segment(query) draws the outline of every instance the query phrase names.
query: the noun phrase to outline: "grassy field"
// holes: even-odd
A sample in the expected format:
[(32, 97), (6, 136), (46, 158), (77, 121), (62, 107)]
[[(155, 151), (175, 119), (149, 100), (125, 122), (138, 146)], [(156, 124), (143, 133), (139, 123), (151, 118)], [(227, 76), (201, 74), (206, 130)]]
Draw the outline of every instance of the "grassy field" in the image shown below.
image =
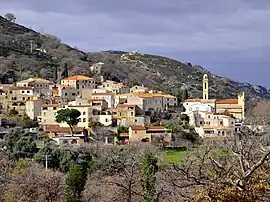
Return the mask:
[(177, 150), (169, 149), (171, 150), (166, 150), (165, 153), (165, 159), (164, 159), (166, 163), (173, 163), (177, 164), (181, 162), (187, 154), (189, 152), (185, 150)]

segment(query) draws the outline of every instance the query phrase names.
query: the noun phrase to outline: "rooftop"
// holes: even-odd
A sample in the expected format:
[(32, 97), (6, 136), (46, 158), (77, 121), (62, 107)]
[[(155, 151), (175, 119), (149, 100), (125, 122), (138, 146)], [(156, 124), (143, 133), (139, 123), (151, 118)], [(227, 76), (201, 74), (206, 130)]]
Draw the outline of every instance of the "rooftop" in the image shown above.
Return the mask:
[(58, 104), (42, 104), (41, 107), (60, 107), (62, 105)]
[(222, 100), (216, 100), (216, 104), (238, 104), (238, 99), (224, 99)]
[(86, 77), (88, 76), (78, 75), (73, 75), (75, 76), (71, 76), (63, 79), (64, 80), (77, 80), (75, 81), (84, 80), (96, 80), (94, 78)]
[(152, 98), (156, 97), (171, 98), (176, 98), (176, 97), (171, 95), (158, 93), (144, 93), (136, 92), (131, 94), (134, 96), (144, 98)]
[(31, 78), (24, 80), (17, 82), (18, 83), (28, 83), (32, 82), (43, 83), (52, 83), (54, 82), (45, 79), (39, 78)]

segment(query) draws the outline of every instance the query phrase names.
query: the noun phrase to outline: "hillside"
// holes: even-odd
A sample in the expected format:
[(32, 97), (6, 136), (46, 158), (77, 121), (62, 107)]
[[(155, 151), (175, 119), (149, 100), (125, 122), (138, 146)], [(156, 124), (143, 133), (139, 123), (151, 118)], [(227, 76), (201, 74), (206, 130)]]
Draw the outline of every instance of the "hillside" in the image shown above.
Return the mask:
[[(102, 74), (107, 79), (120, 80), (129, 85), (139, 84), (143, 84), (152, 88), (162, 90), (177, 95), (181, 95), (181, 87), (186, 86), (189, 91), (189, 95), (193, 97), (201, 97), (202, 84), (201, 79), (205, 72), (209, 73), (210, 97), (224, 98), (229, 97), (236, 96), (238, 92), (243, 91), (247, 92), (248, 99), (253, 98), (270, 98), (270, 90), (263, 87), (246, 83), (235, 82), (229, 79), (220, 77), (210, 73), (205, 69), (199, 66), (188, 65), (172, 59), (164, 57), (138, 53), (128, 53), (121, 51), (109, 51), (86, 53), (62, 43), (60, 39), (51, 35), (43, 35), (23, 26), (8, 21), (0, 16), (0, 82), (5, 83), (12, 82), (30, 77), (42, 77), (48, 79), (59, 80), (65, 65), (67, 66), (70, 74), (82, 74), (90, 76), (95, 76), (90, 74), (90, 66), (97, 62), (103, 62), (104, 66)], [(41, 49), (46, 51), (36, 51), (36, 49)]]

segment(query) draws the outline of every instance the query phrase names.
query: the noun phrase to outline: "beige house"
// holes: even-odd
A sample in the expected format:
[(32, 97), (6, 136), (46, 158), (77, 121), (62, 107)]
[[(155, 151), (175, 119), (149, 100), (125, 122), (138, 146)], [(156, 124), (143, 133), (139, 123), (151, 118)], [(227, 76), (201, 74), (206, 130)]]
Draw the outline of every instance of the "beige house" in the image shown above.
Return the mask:
[(108, 104), (108, 108), (112, 108), (115, 107), (115, 94), (111, 93), (92, 93), (90, 100), (91, 99), (104, 99)]
[(150, 117), (144, 115), (144, 111), (141, 110), (137, 105), (123, 104), (118, 104), (116, 108), (117, 113), (116, 113), (115, 117), (117, 120), (117, 124), (122, 126), (126, 126), (126, 127), (134, 125), (142, 125), (140, 126), (150, 125)]
[(32, 100), (35, 96), (34, 95), (34, 91), (33, 87), (19, 87), (15, 86), (13, 87), (9, 87), (6, 89), (5, 90), (5, 96), (4, 100), (0, 101), (2, 102), (3, 111), (4, 110), (7, 112), (11, 110), (16, 110), (19, 114), (23, 115), (25, 112), (25, 105), (26, 101)]
[(42, 99), (39, 98), (37, 99), (30, 100), (26, 102), (25, 111), (25, 112), (30, 119), (35, 120), (37, 119), (41, 112)]
[[(88, 94), (87, 96), (93, 91), (91, 90), (96, 88), (96, 80), (93, 78), (92, 78), (85, 76), (80, 75), (76, 75), (74, 76), (68, 77), (62, 80), (61, 81), (61, 85), (67, 87), (71, 87), (75, 89), (76, 89), (76, 95), (82, 97), (83, 95), (84, 97), (86, 93)], [(88, 96), (87, 98), (89, 98)]]
[(167, 110), (172, 107), (176, 107), (177, 105), (177, 100), (175, 96), (167, 95), (168, 94), (152, 93), (133, 93), (128, 96), (127, 101), (128, 104), (134, 104), (138, 106), (140, 108), (145, 111), (163, 111)]
[(23, 87), (33, 87), (35, 92), (36, 93), (40, 95), (48, 96), (51, 91), (50, 88), (51, 85), (53, 85), (53, 82), (45, 79), (39, 78), (30, 78), (25, 80), (17, 82), (16, 85), (16, 86)]
[(156, 138), (161, 138), (166, 142), (171, 142), (171, 140), (172, 132), (164, 127), (165, 126), (133, 126), (129, 127), (129, 142), (150, 142)]
[(107, 93), (108, 92), (111, 92), (115, 94), (122, 94), (129, 93), (130, 89), (130, 88), (122, 83), (114, 82), (116, 81), (106, 80), (107, 81), (103, 82), (101, 86), (98, 86), (102, 89), (105, 89)]
[(58, 125), (58, 124), (55, 120), (56, 114), (57, 116), (57, 111), (58, 111), (64, 107), (60, 104), (41, 104), (41, 111), (39, 116), (38, 117), (39, 124), (44, 126), (47, 125)]

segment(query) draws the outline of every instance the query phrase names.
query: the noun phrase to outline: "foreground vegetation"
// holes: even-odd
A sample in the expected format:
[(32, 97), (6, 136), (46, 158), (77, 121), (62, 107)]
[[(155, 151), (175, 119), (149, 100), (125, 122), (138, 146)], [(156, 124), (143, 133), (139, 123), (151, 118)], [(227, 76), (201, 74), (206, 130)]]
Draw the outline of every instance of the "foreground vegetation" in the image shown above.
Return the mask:
[[(227, 144), (218, 141), (214, 143), (204, 141), (200, 146), (192, 147), (185, 151), (171, 149), (165, 150), (159, 147), (147, 144), (139, 144), (119, 146), (108, 146), (96, 144), (85, 144), (79, 147), (57, 146), (50, 140), (45, 141), (45, 147), (37, 150), (35, 139), (30, 134), (19, 131), (13, 131), (5, 136), (1, 142), (0, 163), (0, 201), (105, 201), (136, 201), (152, 202), (191, 201), (267, 201), (270, 195), (270, 164), (269, 160), (270, 152), (266, 146), (270, 143), (266, 138), (245, 134), (229, 139)], [(44, 169), (47, 164), (48, 169)], [(46, 155), (48, 160), (46, 164)]]

